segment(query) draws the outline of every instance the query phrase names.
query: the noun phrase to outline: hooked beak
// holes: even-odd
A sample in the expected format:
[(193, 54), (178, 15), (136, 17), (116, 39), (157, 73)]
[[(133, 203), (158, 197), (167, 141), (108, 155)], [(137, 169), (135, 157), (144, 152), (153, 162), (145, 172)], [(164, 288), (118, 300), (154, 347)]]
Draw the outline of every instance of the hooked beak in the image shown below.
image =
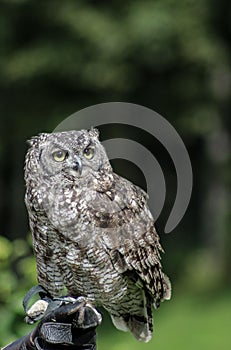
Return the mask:
[(73, 169), (79, 173), (80, 176), (82, 172), (82, 163), (80, 158), (76, 155), (75, 158), (75, 163)]

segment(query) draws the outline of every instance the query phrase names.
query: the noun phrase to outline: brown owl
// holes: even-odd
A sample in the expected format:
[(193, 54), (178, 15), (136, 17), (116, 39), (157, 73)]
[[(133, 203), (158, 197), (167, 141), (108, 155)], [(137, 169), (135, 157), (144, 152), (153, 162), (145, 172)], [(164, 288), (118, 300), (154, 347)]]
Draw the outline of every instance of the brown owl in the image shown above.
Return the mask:
[(130, 330), (138, 340), (146, 342), (150, 340), (152, 335), (152, 304), (157, 309), (163, 300), (171, 298), (171, 287), (168, 277), (163, 273), (160, 258), (161, 247), (151, 214), (147, 205), (147, 194), (141, 189), (122, 177), (113, 172), (106, 153), (98, 138), (98, 130), (69, 131), (49, 134), (44, 133), (31, 139), (25, 162), (25, 172), (26, 190), (25, 201), (28, 211), (37, 265), (38, 282), (54, 297), (63, 294), (65, 288), (70, 296), (83, 296), (96, 306), (103, 306), (110, 314), (114, 325), (119, 329), (125, 331)]

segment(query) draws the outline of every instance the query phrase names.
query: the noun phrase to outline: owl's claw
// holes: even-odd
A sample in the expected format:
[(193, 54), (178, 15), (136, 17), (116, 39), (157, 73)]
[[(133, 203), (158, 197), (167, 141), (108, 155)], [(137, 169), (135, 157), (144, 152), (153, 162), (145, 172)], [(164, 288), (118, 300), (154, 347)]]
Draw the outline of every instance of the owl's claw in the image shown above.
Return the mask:
[(81, 296), (77, 297), (79, 298), (68, 297), (54, 298), (54, 301), (58, 300), (64, 305), (66, 305), (65, 311), (67, 315), (71, 315), (75, 313), (76, 314), (73, 320), (73, 325), (77, 328), (82, 328), (87, 329), (85, 328), (95, 327), (101, 324), (102, 320), (102, 316), (89, 301), (85, 297)]
[[(32, 288), (27, 294), (24, 299), (23, 304), (26, 314), (26, 323), (32, 324), (39, 320), (46, 318), (47, 319), (55, 319), (61, 321), (69, 317), (73, 317), (72, 322), (73, 326), (77, 328), (88, 329), (86, 328), (96, 327), (100, 324), (102, 320), (102, 316), (86, 298), (82, 296), (75, 298), (69, 296), (57, 298), (51, 298), (47, 295), (44, 299), (37, 300), (29, 309), (28, 305), (32, 297), (37, 294), (41, 292), (41, 288), (38, 286)], [(45, 291), (43, 290), (43, 295), (46, 295)]]
[(84, 329), (92, 327), (96, 327), (101, 324), (102, 320), (102, 316), (101, 315), (90, 302), (88, 302), (86, 298), (81, 296), (76, 299), (76, 301), (73, 306), (75, 305), (75, 307), (71, 310), (70, 314), (75, 313), (76, 313), (76, 316), (73, 323), (76, 328), (84, 328)]

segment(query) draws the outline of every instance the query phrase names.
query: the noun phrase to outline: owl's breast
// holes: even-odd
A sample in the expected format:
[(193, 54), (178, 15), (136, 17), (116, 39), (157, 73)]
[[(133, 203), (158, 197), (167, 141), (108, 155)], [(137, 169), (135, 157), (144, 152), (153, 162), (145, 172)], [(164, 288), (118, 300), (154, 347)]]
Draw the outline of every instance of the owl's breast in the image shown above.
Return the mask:
[(64, 283), (67, 288), (69, 293), (73, 295), (82, 295), (87, 297), (91, 301), (99, 305), (106, 305), (120, 301), (126, 293), (127, 287), (126, 281), (123, 277), (114, 267), (108, 254), (103, 249), (97, 249), (93, 246), (91, 246), (87, 249), (78, 251), (75, 247), (69, 249), (66, 258), (66, 262), (68, 269), (67, 277), (64, 282)]

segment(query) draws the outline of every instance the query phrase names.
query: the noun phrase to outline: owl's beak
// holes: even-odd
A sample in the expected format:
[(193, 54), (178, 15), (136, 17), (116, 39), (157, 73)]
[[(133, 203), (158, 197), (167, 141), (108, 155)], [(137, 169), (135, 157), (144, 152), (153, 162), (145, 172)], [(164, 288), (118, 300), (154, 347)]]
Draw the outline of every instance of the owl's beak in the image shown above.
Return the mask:
[(73, 168), (76, 172), (77, 170), (80, 176), (82, 172), (82, 163), (80, 158), (76, 155), (75, 158), (75, 164)]

